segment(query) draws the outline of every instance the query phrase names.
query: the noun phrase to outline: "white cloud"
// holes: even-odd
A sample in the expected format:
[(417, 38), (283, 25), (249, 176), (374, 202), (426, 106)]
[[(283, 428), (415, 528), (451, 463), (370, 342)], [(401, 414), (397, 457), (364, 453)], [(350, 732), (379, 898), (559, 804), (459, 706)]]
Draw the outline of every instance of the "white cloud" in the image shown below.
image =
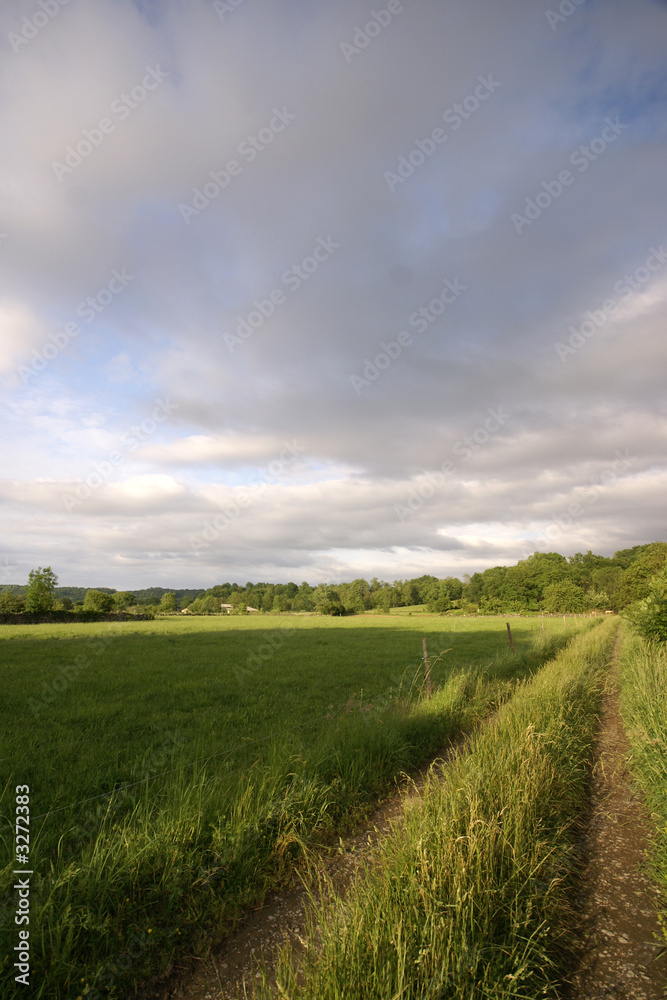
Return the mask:
[[(656, 486), (664, 469), (665, 274), (658, 269), (627, 298), (614, 286), (666, 238), (658, 226), (665, 196), (660, 109), (665, 79), (664, 4), (586, 3), (554, 33), (540, 10), (527, 19), (524, 4), (420, 0), (347, 63), (339, 49), (369, 13), (354, 0), (307, 9), (295, 0), (243, 5), (221, 22), (210, 3), (92, 1), (67, 5), (16, 55), (8, 46), (1, 69), (6, 99), (0, 111), (6, 153), (0, 185), (0, 331), (0, 367), (6, 386), (2, 495), (10, 547), (21, 551), (23, 576), (56, 537), (60, 577), (104, 571), (111, 586), (212, 583), (220, 572), (237, 579), (360, 575), (458, 572), (516, 558), (525, 538), (540, 533), (624, 448), (636, 457), (628, 474), (558, 538), (563, 552), (583, 545), (606, 552), (662, 536)], [(572, 151), (598, 137), (608, 116), (628, 126), (520, 236), (510, 216), (570, 162)], [(77, 316), (78, 305), (107, 285), (114, 267), (137, 277), (25, 386), (14, 368)], [(188, 535), (257, 479), (267, 486), (208, 550), (194, 556)], [(448, 137), (392, 194), (383, 175), (440, 126)], [(562, 363), (554, 347), (613, 296), (617, 312)], [(349, 380), (406, 330), (413, 341), (357, 396)], [(449, 459), (457, 471), (403, 523), (394, 509)], [(479, 76), (492, 76), (501, 86), (454, 128), (442, 115), (473, 92)], [(420, 310), (429, 309), (446, 277), (466, 284), (466, 293), (420, 330)], [(511, 417), (464, 461), (460, 442), (481, 439), (489, 410), (502, 406)], [(51, 164), (84, 139), (80, 163), (58, 180)], [(262, 312), (251, 335), (230, 352), (222, 335)], [(85, 502), (67, 512), (62, 496), (101, 475)], [(292, 440), (304, 450), (275, 475), (266, 473)], [(208, 203), (186, 225), (178, 205), (193, 202), (197, 188)], [(319, 238), (341, 244), (325, 262), (309, 263)], [(0, 31), (15, 31), (22, 19), (10, 5), (0, 10)], [(150, 66), (166, 74), (153, 91), (136, 91)], [(266, 131), (276, 108), (296, 116), (283, 131)], [(157, 398), (177, 404), (162, 423), (151, 419)], [(229, 173), (225, 190), (205, 189), (212, 173)], [(97, 136), (104, 116), (114, 127)]]
[(17, 363), (23, 356), (28, 355), (31, 347), (39, 347), (46, 338), (46, 331), (27, 303), (5, 300), (0, 302), (0, 373), (16, 373)]

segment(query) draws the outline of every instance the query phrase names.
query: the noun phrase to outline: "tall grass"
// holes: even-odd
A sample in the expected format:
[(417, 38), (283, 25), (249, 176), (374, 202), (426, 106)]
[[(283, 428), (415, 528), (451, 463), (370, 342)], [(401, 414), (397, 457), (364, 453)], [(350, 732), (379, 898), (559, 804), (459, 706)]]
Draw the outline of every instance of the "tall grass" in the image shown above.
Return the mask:
[[(576, 859), (574, 829), (586, 797), (587, 777), (597, 729), (602, 675), (610, 655), (616, 624), (606, 622), (589, 634), (577, 638), (501, 709), (495, 724), (479, 733), (470, 752), (428, 782), (422, 801), (408, 812), (405, 820), (378, 849), (374, 865), (341, 899), (330, 891), (316, 908), (306, 957), (298, 968), (288, 948), (282, 952), (278, 972), (279, 996), (303, 1000), (407, 1000), (414, 998), (520, 998), (556, 997), (569, 946), (571, 872)], [(271, 995), (265, 979), (261, 996)]]
[(621, 711), (631, 746), (630, 758), (632, 769), (641, 788), (651, 815), (655, 838), (651, 858), (652, 873), (661, 890), (663, 903), (661, 917), (663, 933), (667, 941), (667, 647), (663, 644), (647, 642), (636, 636), (628, 636), (624, 643), (621, 664)]
[[(513, 693), (517, 679), (532, 673), (567, 638), (553, 634), (514, 655), (502, 655), (477, 668), (449, 669), (447, 678), (428, 703), (421, 699), (417, 684), (410, 684), (372, 701), (352, 699), (308, 740), (298, 728), (278, 739), (262, 757), (232, 771), (221, 758), (186, 767), (177, 746), (168, 752), (161, 770), (171, 772), (85, 806), (78, 813), (62, 812), (55, 828), (52, 818), (33, 831), (31, 898), (32, 995), (38, 998), (125, 997), (133, 991), (133, 983), (165, 970), (173, 958), (200, 953), (229, 930), (242, 907), (261, 898), (268, 887), (280, 884), (318, 843), (370, 809), (400, 773), (418, 765), (447, 740), (471, 726)], [(0, 898), (8, 911), (13, 901), (11, 862), (0, 875)], [(3, 969), (8, 998), (23, 994), (8, 978), (8, 961)], [(10, 833), (2, 831), (4, 851), (11, 852)]]

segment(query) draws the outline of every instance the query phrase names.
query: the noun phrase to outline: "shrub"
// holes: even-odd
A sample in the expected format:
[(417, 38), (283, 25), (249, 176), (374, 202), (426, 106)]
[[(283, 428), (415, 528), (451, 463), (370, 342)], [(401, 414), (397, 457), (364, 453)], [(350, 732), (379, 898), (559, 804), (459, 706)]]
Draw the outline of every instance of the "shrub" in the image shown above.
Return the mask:
[(622, 613), (630, 622), (637, 633), (645, 639), (661, 642), (667, 642), (667, 566), (651, 580), (648, 596), (632, 605)]
[(113, 595), (95, 589), (91, 589), (86, 592), (83, 606), (83, 610), (87, 611), (110, 612), (114, 606)]
[(134, 604), (134, 596), (131, 592), (121, 591), (112, 595), (113, 602), (115, 610), (120, 611), (125, 611), (130, 606)]
[(14, 594), (11, 590), (0, 591), (0, 613), (19, 613), (23, 611), (25, 606), (24, 600), (20, 595)]

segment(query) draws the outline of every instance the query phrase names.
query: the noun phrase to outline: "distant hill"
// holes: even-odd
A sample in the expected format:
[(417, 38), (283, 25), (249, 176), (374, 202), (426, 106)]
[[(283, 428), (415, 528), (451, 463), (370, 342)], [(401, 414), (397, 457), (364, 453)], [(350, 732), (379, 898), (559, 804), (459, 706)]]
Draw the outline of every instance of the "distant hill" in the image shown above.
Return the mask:
[[(132, 591), (137, 604), (147, 605), (152, 604), (159, 604), (164, 593), (175, 593), (178, 605), (185, 606), (206, 592), (204, 588), (196, 589), (183, 589), (152, 587)], [(101, 587), (55, 587), (55, 598), (69, 597), (74, 603), (83, 601), (88, 589), (95, 589), (105, 593), (117, 593), (115, 588)], [(22, 596), (27, 592), (27, 585), (9, 584), (0, 585), (0, 591), (7, 590)]]

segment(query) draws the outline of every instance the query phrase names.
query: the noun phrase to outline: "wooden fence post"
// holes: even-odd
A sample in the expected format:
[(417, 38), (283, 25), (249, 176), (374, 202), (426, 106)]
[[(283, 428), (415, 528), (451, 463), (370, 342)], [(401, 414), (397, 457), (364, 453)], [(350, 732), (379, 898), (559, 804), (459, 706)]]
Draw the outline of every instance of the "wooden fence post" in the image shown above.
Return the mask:
[(510, 624), (508, 621), (506, 624), (509, 641), (511, 651), (515, 653), (515, 648), (511, 631)]
[(427, 699), (431, 699), (431, 685), (430, 662), (428, 655), (427, 645), (427, 641), (426, 637), (423, 637), (423, 653), (425, 674)]

